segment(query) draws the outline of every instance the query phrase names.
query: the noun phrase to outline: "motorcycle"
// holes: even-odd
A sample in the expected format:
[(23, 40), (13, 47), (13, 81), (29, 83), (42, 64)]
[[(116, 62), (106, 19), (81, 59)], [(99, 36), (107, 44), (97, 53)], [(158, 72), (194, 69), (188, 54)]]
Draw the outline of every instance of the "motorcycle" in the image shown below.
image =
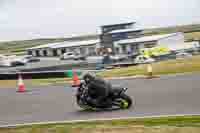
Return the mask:
[(86, 83), (81, 83), (78, 89), (77, 90), (76, 97), (76, 101), (79, 106), (80, 107), (85, 110), (93, 110), (104, 109), (108, 108), (110, 109), (114, 108), (127, 109), (131, 107), (132, 103), (132, 99), (127, 95), (124, 93), (126, 92), (128, 88), (112, 88), (107, 98), (112, 101), (112, 104), (108, 106), (102, 107), (96, 107), (88, 104), (87, 100), (86, 100), (88, 96), (88, 88)]

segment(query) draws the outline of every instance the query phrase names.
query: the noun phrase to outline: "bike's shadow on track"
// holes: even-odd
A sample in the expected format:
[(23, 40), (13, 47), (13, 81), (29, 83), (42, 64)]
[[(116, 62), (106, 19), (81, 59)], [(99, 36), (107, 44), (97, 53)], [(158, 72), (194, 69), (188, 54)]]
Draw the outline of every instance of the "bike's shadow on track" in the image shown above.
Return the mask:
[(100, 113), (107, 112), (120, 111), (124, 109), (116, 108), (108, 108), (106, 109), (101, 109), (91, 110), (87, 110), (81, 109), (75, 112), (79, 113), (83, 113), (81, 114), (88, 113), (95, 113), (99, 112)]

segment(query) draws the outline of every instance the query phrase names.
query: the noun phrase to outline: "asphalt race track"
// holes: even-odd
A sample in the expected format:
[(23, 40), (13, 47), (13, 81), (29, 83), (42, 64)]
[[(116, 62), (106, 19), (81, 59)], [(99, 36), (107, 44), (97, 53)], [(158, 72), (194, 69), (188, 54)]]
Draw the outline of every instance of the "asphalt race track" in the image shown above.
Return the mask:
[(62, 86), (53, 86), (37, 88), (30, 88), (29, 87), (30, 91), (25, 93), (16, 93), (16, 88), (6, 88), (0, 87), (0, 126), (14, 124), (19, 124), (37, 122), (55, 121), (70, 120), (79, 120), (105, 118), (133, 117), (161, 115), (191, 114), (200, 114), (200, 74), (198, 73), (196, 74), (175, 75), (171, 76), (163, 76), (159, 78), (151, 79), (141, 79), (119, 80), (112, 80), (111, 82), (117, 86), (122, 86), (129, 87), (127, 94), (135, 98), (136, 100), (136, 105), (128, 110), (117, 110), (109, 111), (91, 112), (81, 111), (79, 107), (76, 105), (74, 97), (76, 90), (68, 85)]

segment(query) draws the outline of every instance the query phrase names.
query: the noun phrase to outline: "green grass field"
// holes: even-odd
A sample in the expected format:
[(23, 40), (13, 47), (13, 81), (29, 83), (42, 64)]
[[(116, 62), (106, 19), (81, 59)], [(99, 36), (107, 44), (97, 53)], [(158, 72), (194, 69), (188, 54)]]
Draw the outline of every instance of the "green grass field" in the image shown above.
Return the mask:
[(200, 32), (192, 32), (190, 33), (185, 33), (185, 40), (200, 40)]
[(49, 43), (60, 42), (64, 41), (64, 38), (59, 38), (57, 39), (40, 39), (30, 40), (18, 41), (4, 42), (0, 42), (0, 54), (12, 54), (17, 53), (24, 52), (26, 48), (28, 48), (40, 45)]
[(42, 124), (34, 125), (22, 126), (7, 128), (0, 128), (0, 133), (123, 133), (142, 133), (146, 132), (151, 133), (199, 133), (200, 131), (200, 116), (178, 116), (174, 117), (169, 117), (147, 118), (128, 119), (116, 120), (97, 121), (85, 122), (68, 123), (52, 124)]
[[(153, 73), (154, 75), (167, 74), (181, 73), (188, 72), (196, 72), (200, 71), (200, 56), (198, 55), (199, 56), (194, 56), (190, 58), (180, 59), (176, 59), (164, 61), (153, 63), (152, 62)], [(105, 71), (97, 74), (100, 76), (105, 77), (115, 77), (126, 76), (143, 75), (147, 75), (147, 64), (143, 64), (145, 65), (130, 66), (132, 67), (122, 68), (119, 69), (119, 68), (108, 71)]]
[(145, 34), (151, 35), (154, 34), (163, 34), (175, 32), (182, 32), (186, 33), (191, 32), (200, 32), (200, 24), (192, 24), (190, 25), (179, 25), (175, 26), (163, 27), (159, 28), (147, 29), (145, 30)]

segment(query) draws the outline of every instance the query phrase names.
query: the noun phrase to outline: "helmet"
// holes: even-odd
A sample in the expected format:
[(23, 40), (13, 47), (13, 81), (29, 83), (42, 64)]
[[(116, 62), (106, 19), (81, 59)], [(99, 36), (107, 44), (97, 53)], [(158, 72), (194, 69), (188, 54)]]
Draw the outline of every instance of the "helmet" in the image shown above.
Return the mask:
[(95, 79), (95, 75), (92, 74), (92, 73), (88, 73), (84, 75), (83, 78), (86, 83), (89, 83), (90, 81)]

